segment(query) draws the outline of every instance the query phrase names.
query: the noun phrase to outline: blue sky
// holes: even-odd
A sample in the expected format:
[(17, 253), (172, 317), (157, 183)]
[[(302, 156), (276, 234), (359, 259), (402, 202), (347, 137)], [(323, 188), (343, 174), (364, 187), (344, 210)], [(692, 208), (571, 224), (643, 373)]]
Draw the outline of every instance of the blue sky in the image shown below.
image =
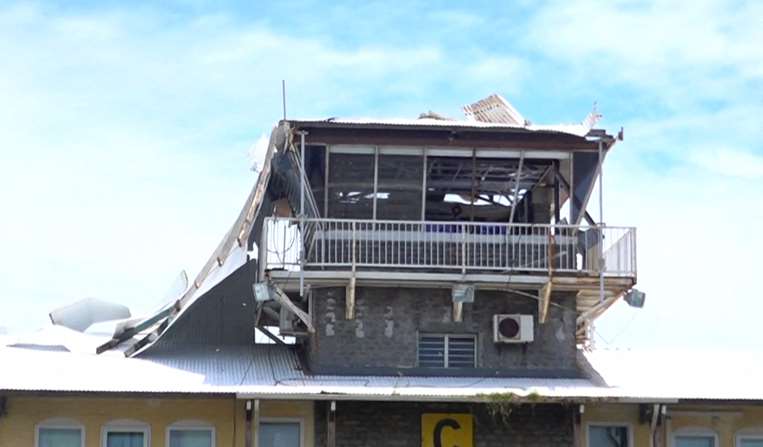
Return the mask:
[(249, 169), (251, 148), (281, 116), (280, 81), (286, 79), (289, 117), (367, 116), (414, 117), (427, 109), (457, 117), (461, 106), (497, 91), (536, 124), (581, 121), (595, 102), (605, 117), (601, 125), (613, 131), (625, 127), (625, 138), (608, 159), (605, 174), (605, 219), (609, 224), (639, 226), (639, 287), (647, 293), (646, 309), (638, 311), (618, 305), (597, 324), (597, 345), (604, 347), (759, 347), (758, 316), (763, 310), (763, 293), (757, 285), (763, 251), (760, 223), (763, 219), (763, 35), (761, 2), (660, 2), (490, 2), (451, 3), (407, 2), (405, 7), (381, 3), (278, 2), (273, 4), (180, 2), (3, 2), (0, 6), (0, 197), (4, 210), (0, 225), (0, 325), (15, 331), (42, 326), (50, 309), (87, 296), (126, 302), (137, 312), (152, 308), (181, 269), (197, 270), (228, 228), (256, 178)]

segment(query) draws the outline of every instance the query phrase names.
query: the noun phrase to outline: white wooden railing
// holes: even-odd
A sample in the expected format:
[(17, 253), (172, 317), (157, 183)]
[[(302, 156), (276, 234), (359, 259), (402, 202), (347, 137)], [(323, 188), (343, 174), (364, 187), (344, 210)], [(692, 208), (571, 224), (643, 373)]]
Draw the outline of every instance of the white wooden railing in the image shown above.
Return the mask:
[(606, 276), (636, 277), (636, 232), (634, 227), (588, 226), (460, 222), (277, 218), (266, 218), (260, 243), (267, 251), (265, 269), (355, 268), (362, 269), (373, 268), (435, 270), (459, 270), (463, 272), (556, 272), (600, 274), (602, 269)]

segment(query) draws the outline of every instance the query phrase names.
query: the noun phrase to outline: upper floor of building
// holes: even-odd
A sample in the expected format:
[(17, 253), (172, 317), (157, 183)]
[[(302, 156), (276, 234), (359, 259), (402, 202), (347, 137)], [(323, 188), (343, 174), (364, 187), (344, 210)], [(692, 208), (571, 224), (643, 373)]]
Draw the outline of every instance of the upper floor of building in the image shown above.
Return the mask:
[(425, 118), (414, 120), (367, 120), (283, 121), (280, 126), (288, 131), (282, 146), (291, 153), (290, 163), (280, 163), (272, 173), (280, 178), (282, 196), (274, 198), (256, 243), (260, 247), (261, 271), (300, 271), (301, 280), (315, 281), (331, 272), (353, 271), (384, 272), (379, 278), (394, 278), (393, 273), (479, 274), (487, 282), (492, 274), (541, 275), (604, 277), (625, 290), (636, 281), (636, 228), (603, 224), (603, 206), (592, 216), (587, 207), (602, 172), (602, 163), (619, 137), (588, 126), (534, 126), (523, 123), (503, 123)]

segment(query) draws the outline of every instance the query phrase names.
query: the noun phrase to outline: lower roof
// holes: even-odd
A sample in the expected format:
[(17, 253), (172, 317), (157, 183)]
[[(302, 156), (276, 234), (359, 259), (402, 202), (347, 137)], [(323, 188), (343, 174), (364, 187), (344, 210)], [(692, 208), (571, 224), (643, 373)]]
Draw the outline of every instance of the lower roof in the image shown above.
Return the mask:
[(626, 351), (596, 351), (585, 356), (603, 383), (596, 379), (365, 376), (310, 375), (302, 370), (297, 354), (291, 347), (277, 345), (219, 346), (198, 345), (179, 347), (154, 355), (129, 359), (116, 352), (99, 356), (89, 353), (6, 347), (0, 349), (0, 392), (130, 393), (232, 395), (242, 398), (333, 400), (468, 401), (487, 401), (495, 393), (521, 401), (585, 402), (590, 401), (634, 402), (673, 402), (682, 400), (763, 401), (763, 390), (756, 381), (763, 371), (763, 362), (747, 355), (744, 363), (735, 362), (728, 353), (722, 358), (682, 353), (642, 353)]

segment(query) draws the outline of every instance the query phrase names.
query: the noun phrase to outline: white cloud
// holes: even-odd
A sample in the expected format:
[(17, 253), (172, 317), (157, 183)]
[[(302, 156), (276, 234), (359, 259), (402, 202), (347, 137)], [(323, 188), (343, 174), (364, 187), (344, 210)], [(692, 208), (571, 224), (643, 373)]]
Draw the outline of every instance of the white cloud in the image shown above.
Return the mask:
[(753, 179), (763, 179), (763, 155), (759, 156), (748, 152), (743, 152), (730, 148), (717, 148), (698, 151), (690, 156), (690, 159), (699, 166), (713, 173), (718, 173), (724, 175)]
[(529, 24), (525, 43), (540, 52), (564, 61), (574, 68), (579, 77), (594, 82), (621, 82), (659, 90), (651, 92), (670, 106), (705, 98), (727, 99), (751, 82), (760, 82), (763, 74), (763, 30), (758, 23), (763, 13), (763, 5), (758, 2), (737, 2), (733, 8), (726, 2), (712, 0), (690, 1), (656, 1), (643, 2), (619, 1), (601, 3), (594, 1), (572, 2), (555, 1), (546, 3)]
[[(277, 32), (265, 24), (220, 13), (181, 20), (148, 8), (98, 10), (93, 12), (60, 12), (33, 5), (0, 7), (0, 118), (0, 201), (4, 208), (0, 245), (4, 248), (0, 266), (2, 325), (44, 324), (47, 310), (88, 295), (125, 302), (138, 309), (152, 306), (181, 267), (191, 271), (202, 263), (233, 220), (254, 181), (247, 155), (262, 156), (261, 138), (252, 149), (251, 143), (268, 131), (281, 116), (281, 80), (286, 78), (289, 116), (322, 117), (357, 112), (380, 115), (391, 112), (388, 103), (395, 103), (394, 114), (406, 113), (405, 103), (418, 114), (442, 83), (466, 89), (491, 80), (489, 72), (474, 80), (463, 68), (454, 70), (438, 45), (424, 42), (398, 46), (341, 42), (305, 36), (297, 30)], [(486, 54), (473, 62), (489, 60)]]

